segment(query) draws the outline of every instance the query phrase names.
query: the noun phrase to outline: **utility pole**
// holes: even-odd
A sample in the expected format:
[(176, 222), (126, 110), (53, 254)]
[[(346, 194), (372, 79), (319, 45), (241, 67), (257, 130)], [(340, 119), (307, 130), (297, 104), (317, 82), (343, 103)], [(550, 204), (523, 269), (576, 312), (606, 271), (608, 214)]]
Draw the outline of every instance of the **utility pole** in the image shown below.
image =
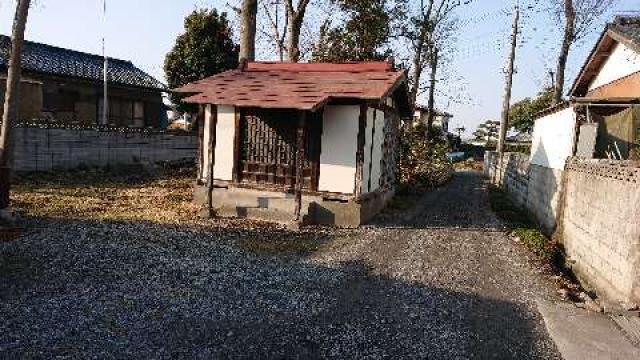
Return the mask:
[(500, 126), (499, 139), (497, 147), (498, 154), (504, 153), (506, 136), (508, 127), (509, 113), (510, 104), (516, 53), (519, 22), (519, 6), (516, 2), (513, 15), (513, 30), (512, 39), (506, 74), (505, 85), (503, 97), (503, 106)]
[(106, 52), (106, 42), (107, 20), (107, 15), (106, 0), (103, 0), (103, 22), (104, 30), (103, 28), (102, 49), (104, 61), (103, 66), (103, 108), (102, 117), (101, 121), (103, 126), (107, 126), (108, 124), (109, 111), (108, 90), (108, 58)]
[(13, 144), (12, 137), (12, 128), (17, 120), (18, 114), (19, 90), (21, 75), (22, 46), (24, 41), (24, 36), (30, 4), (30, 0), (19, 0), (17, 4), (13, 27), (11, 46), (11, 52), (7, 77), (7, 85), (5, 95), (4, 109), (0, 137), (0, 210), (8, 209), (10, 202), (9, 195), (10, 191), (10, 179), (11, 173)]

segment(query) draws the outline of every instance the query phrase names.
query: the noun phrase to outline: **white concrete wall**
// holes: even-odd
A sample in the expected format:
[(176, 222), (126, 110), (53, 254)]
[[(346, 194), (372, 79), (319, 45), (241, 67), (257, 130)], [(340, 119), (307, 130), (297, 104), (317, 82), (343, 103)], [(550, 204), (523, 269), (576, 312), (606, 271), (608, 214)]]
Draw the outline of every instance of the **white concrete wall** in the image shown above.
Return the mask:
[(596, 88), (610, 83), (614, 81), (640, 71), (640, 55), (625, 45), (617, 42), (612, 52), (603, 65), (595, 79), (591, 82), (589, 89), (590, 91)]
[(203, 164), (202, 168), (200, 170), (200, 178), (202, 181), (206, 181), (208, 176), (210, 159), (210, 151), (209, 147), (210, 139), (211, 114), (212, 109), (212, 105), (205, 105), (205, 118), (203, 134), (202, 152)]
[(375, 120), (375, 115), (376, 111), (372, 108), (368, 108), (367, 113), (365, 135), (364, 155), (363, 166), (363, 176), (361, 192), (365, 193), (369, 192), (368, 185), (371, 174), (370, 169), (370, 165), (372, 160), (371, 155), (371, 148), (373, 140), (373, 127)]
[(319, 190), (338, 193), (353, 194), (355, 189), (356, 162), (357, 142), (359, 120), (360, 110), (360, 106), (327, 106), (324, 111), (323, 120), (323, 131), (321, 143)]
[[(224, 105), (218, 105), (216, 135), (215, 160), (214, 169), (214, 178), (220, 180), (231, 181), (233, 178), (234, 144), (235, 134), (235, 107)], [(207, 138), (208, 130), (205, 127), (205, 145)], [(206, 125), (211, 118), (208, 117), (205, 123)], [(209, 164), (208, 161), (204, 163)]]
[(380, 177), (382, 168), (381, 164), (382, 158), (382, 148), (384, 141), (384, 133), (385, 115), (383, 111), (377, 110), (375, 112), (375, 133), (373, 137), (373, 143), (370, 172), (371, 186), (368, 192), (373, 192), (379, 188)]
[(536, 165), (560, 170), (564, 169), (567, 158), (572, 155), (575, 138), (575, 134), (576, 114), (573, 107), (565, 109), (536, 120), (534, 127), (530, 163)]

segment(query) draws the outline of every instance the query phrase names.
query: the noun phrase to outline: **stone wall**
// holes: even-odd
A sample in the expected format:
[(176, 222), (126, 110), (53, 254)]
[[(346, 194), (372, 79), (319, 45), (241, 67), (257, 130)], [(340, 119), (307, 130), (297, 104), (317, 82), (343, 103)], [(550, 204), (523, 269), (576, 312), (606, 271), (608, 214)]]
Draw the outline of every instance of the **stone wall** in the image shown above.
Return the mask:
[(555, 235), (564, 248), (568, 266), (572, 268), (582, 282), (608, 298), (631, 303), (640, 303), (640, 163), (624, 161), (570, 159), (564, 171), (529, 164), (527, 155), (506, 153), (501, 163), (496, 153), (490, 152), (485, 155), (485, 174), (491, 182), (501, 187), (513, 201), (532, 215), (547, 235)]
[(640, 163), (603, 160), (580, 160), (572, 159), (567, 165), (566, 189), (562, 233), (562, 241), (570, 264), (580, 279), (611, 298), (629, 302), (640, 302)]
[(189, 135), (176, 135), (160, 132), (100, 131), (92, 129), (75, 130), (26, 127), (15, 128), (15, 146), (14, 171), (48, 171), (56, 169), (71, 169), (82, 165), (103, 166), (121, 164), (153, 163), (163, 161), (173, 161), (187, 159), (195, 159), (197, 151), (197, 140), (195, 136)]

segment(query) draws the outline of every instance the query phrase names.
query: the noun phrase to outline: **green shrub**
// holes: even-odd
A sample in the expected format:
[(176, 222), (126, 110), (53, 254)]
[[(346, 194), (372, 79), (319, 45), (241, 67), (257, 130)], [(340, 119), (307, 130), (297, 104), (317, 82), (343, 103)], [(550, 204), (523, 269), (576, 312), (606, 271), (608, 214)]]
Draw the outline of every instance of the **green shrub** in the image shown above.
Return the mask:
[(404, 131), (401, 140), (402, 149), (399, 167), (399, 173), (400, 181), (403, 186), (407, 186), (421, 188), (431, 188), (443, 185), (452, 177), (454, 170), (452, 163), (447, 159), (447, 154), (450, 150), (448, 142), (442, 139), (433, 139), (427, 142), (426, 135), (426, 126), (419, 125)]

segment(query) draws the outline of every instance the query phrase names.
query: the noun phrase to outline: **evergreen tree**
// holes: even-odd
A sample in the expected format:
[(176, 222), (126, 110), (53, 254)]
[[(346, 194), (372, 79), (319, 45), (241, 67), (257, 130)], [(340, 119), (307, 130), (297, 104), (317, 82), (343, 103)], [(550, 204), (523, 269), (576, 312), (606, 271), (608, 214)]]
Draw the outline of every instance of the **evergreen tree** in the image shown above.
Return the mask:
[[(227, 19), (227, 13), (219, 13), (214, 9), (198, 9), (186, 17), (184, 22), (185, 32), (179, 35), (173, 48), (166, 56), (164, 67), (167, 81), (170, 88), (175, 88), (185, 84), (211, 76), (238, 66), (239, 46), (232, 40), (232, 30)], [(174, 98), (173, 101), (179, 103), (179, 99)]]

